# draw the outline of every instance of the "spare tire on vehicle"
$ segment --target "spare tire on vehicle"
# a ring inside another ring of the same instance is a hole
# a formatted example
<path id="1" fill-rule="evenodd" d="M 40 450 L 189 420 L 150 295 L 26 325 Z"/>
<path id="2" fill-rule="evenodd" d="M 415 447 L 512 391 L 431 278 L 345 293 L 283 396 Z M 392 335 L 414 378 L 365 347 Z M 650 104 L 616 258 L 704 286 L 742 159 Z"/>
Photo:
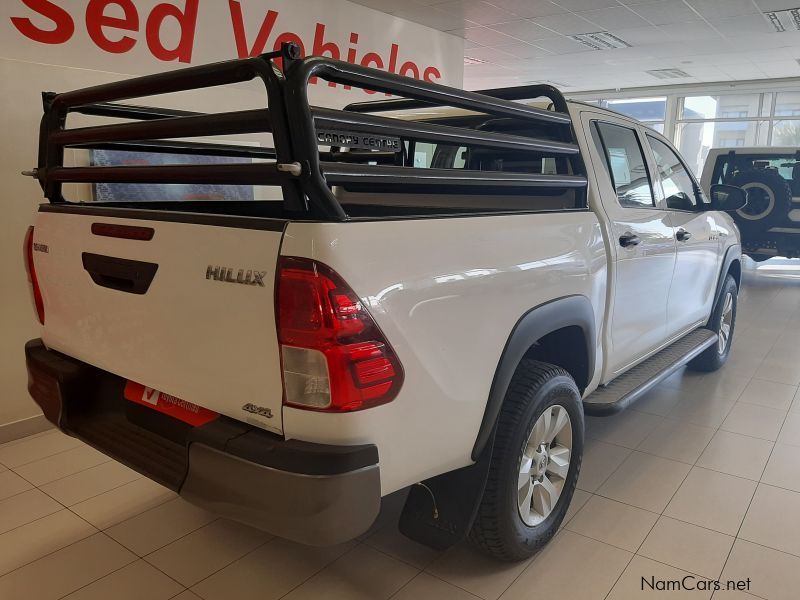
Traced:
<path id="1" fill-rule="evenodd" d="M 741 188 L 747 193 L 747 204 L 732 215 L 740 229 L 745 242 L 763 234 L 773 227 L 779 226 L 785 222 L 792 207 L 792 192 L 788 183 L 778 172 L 760 169 L 739 172 L 731 179 L 730 184 Z"/>

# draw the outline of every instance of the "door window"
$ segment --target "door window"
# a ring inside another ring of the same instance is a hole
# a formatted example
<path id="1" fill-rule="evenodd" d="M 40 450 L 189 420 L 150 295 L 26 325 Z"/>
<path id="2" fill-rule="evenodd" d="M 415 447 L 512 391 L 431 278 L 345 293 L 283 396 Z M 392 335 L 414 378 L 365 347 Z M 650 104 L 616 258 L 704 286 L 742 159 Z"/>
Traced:
<path id="1" fill-rule="evenodd" d="M 644 156 L 636 131 L 626 127 L 600 122 L 596 122 L 592 133 L 595 138 L 595 142 L 605 159 L 606 167 L 616 191 L 619 204 L 623 207 L 641 208 L 655 206 L 652 188 Z"/>
<path id="2" fill-rule="evenodd" d="M 648 139 L 655 158 L 658 174 L 665 197 L 667 207 L 671 209 L 686 210 L 695 210 L 697 206 L 697 199 L 696 186 L 685 165 L 674 150 L 657 138 L 648 135 Z"/>

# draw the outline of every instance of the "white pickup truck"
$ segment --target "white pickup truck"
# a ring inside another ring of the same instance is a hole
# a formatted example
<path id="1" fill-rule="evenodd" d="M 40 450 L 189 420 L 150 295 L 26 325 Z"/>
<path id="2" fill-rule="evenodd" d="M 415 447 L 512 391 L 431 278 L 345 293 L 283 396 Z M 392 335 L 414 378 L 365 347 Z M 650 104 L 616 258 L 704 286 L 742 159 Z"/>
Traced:
<path id="1" fill-rule="evenodd" d="M 206 508 L 296 541 L 320 545 L 351 539 L 371 527 L 385 495 L 410 487 L 399 529 L 412 538 L 442 549 L 469 535 L 484 550 L 504 560 L 524 559 L 554 536 L 573 494 L 582 458 L 585 414 L 602 415 L 619 411 L 684 364 L 710 371 L 723 365 L 731 348 L 741 267 L 738 232 L 726 212 L 743 206 L 742 190 L 716 185 L 707 196 L 665 138 L 629 118 L 588 105 L 568 102 L 549 85 L 471 93 L 320 57 L 302 59 L 287 45 L 279 52 L 45 96 L 37 177 L 49 202 L 41 205 L 27 242 L 27 263 L 42 333 L 26 345 L 31 395 L 55 425 Z M 211 115 L 117 103 L 132 98 L 260 79 L 270 107 Z M 306 89 L 311 77 L 394 96 L 337 110 L 309 106 Z M 173 185 L 273 186 L 275 200 L 167 199 L 158 190 Z M 170 163 L 64 166 L 65 150 L 165 153 Z M 133 185 L 154 197 L 70 202 L 63 188 L 78 181 L 101 186 Z M 269 132 L 270 147 L 190 141 L 189 137 Z M 75 112 L 102 124 L 68 128 L 65 121 Z"/>

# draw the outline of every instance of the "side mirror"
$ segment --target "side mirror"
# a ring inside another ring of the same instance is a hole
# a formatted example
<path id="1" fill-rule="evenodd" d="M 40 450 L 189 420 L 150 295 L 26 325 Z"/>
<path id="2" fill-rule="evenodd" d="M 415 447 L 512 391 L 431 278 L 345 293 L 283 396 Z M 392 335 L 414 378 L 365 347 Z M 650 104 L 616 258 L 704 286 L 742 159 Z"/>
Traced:
<path id="1" fill-rule="evenodd" d="M 711 186 L 711 206 L 712 210 L 726 211 L 730 212 L 739 210 L 747 204 L 747 193 L 742 189 L 738 187 L 729 185 L 718 184 Z"/>

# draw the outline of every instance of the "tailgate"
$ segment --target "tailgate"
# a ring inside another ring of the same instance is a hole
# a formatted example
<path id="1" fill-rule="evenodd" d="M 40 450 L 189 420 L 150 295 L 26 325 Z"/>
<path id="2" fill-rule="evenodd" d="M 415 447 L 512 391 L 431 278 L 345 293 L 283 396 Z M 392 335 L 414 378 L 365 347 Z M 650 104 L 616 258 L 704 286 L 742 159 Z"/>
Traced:
<path id="1" fill-rule="evenodd" d="M 275 269 L 285 222 L 277 219 L 197 216 L 185 213 L 153 215 L 150 211 L 124 210 L 125 218 L 105 216 L 116 209 L 94 212 L 90 209 L 60 211 L 48 205 L 36 217 L 34 262 L 45 304 L 45 322 L 42 338 L 48 347 L 120 376 L 200 406 L 281 433 L 282 380 L 275 322 L 274 297 Z M 93 223 L 152 228 L 152 239 L 126 239 L 92 233 Z"/>

